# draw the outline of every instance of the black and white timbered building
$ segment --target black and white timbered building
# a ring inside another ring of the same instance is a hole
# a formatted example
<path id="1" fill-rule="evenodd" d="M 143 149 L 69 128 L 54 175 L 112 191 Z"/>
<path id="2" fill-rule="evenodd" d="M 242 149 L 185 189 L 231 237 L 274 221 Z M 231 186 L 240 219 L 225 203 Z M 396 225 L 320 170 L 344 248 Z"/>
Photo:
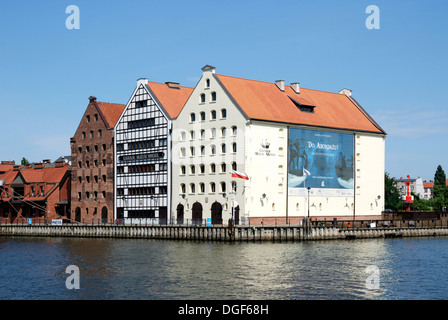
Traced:
<path id="1" fill-rule="evenodd" d="M 178 83 L 170 82 L 162 83 L 150 82 L 146 79 L 138 79 L 136 88 L 117 123 L 114 133 L 115 153 L 115 218 L 126 223 L 164 224 L 170 222 L 171 186 L 171 136 L 172 122 L 177 116 L 192 92 L 193 88 L 181 87 Z"/>

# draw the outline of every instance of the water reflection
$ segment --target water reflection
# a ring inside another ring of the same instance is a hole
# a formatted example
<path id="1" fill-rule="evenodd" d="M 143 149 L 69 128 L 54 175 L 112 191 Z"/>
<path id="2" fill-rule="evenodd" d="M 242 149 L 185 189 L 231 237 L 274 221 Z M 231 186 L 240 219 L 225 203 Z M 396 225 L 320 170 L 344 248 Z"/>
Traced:
<path id="1" fill-rule="evenodd" d="M 372 239 L 349 241 L 320 241 L 305 243 L 229 243 L 141 240 L 13 238 L 0 238 L 0 250 L 2 265 L 0 272 L 2 282 L 1 299 L 262 299 L 284 300 L 293 299 L 445 299 L 448 274 L 445 267 L 448 256 L 447 239 L 440 238 L 422 239 Z M 81 290 L 68 290 L 65 286 L 66 275 L 65 268 L 69 265 L 77 265 L 81 273 Z M 371 265 L 379 267 L 379 289 L 370 289 L 365 283 L 370 274 L 365 269 Z"/>

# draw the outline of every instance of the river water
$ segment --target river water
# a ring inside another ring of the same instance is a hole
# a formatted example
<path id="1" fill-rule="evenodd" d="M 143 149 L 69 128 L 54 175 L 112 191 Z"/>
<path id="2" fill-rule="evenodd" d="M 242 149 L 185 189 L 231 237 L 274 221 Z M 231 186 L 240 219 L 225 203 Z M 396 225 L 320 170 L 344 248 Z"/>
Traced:
<path id="1" fill-rule="evenodd" d="M 56 300 L 94 300 L 98 299 L 131 300 L 205 300 L 251 299 L 264 300 L 344 300 L 348 299 L 363 300 L 367 299 L 382 300 L 443 300 L 448 299 L 448 238 L 420 238 L 345 240 L 279 243 L 231 243 L 155 240 L 55 238 L 0 238 L 0 300 L 7 300 Z M 79 271 L 79 283 L 72 279 L 70 283 L 79 284 L 79 288 L 67 289 L 68 278 L 78 275 L 67 272 L 67 266 L 76 266 Z"/>

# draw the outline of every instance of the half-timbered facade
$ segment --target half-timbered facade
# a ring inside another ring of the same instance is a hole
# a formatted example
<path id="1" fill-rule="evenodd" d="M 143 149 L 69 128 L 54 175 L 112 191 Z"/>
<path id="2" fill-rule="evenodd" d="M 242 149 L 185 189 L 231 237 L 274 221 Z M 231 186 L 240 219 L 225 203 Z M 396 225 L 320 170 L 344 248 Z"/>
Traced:
<path id="1" fill-rule="evenodd" d="M 177 116 L 191 93 L 191 88 L 183 87 L 174 82 L 160 83 L 150 82 L 146 79 L 138 79 L 136 88 L 118 122 L 114 131 L 115 155 L 115 218 L 126 223 L 140 222 L 147 223 L 164 224 L 169 222 L 171 206 L 171 137 L 172 122 Z"/>

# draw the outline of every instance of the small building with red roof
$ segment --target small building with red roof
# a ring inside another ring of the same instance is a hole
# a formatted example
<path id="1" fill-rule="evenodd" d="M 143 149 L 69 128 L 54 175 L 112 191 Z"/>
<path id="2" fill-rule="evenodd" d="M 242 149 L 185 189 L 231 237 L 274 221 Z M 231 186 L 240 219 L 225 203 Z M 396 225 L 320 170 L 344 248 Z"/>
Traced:
<path id="1" fill-rule="evenodd" d="M 67 218 L 70 214 L 70 165 L 63 161 L 57 161 L 51 164 L 48 159 L 43 162 L 24 165 L 15 165 L 10 169 L 0 175 L 3 186 L 0 186 L 0 220 L 4 223 L 27 223 L 27 219 L 31 219 L 32 223 L 45 223 L 57 218 Z"/>

